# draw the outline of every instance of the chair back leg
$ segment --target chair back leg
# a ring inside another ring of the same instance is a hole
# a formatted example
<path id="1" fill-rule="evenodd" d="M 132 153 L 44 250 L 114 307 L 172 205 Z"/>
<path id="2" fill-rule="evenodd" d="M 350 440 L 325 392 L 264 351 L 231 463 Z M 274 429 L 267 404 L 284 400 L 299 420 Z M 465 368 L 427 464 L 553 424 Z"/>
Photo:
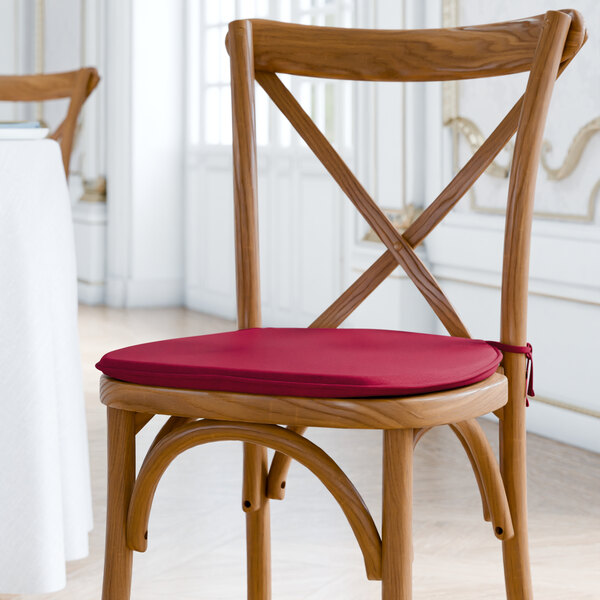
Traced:
<path id="1" fill-rule="evenodd" d="M 135 413 L 107 407 L 108 425 L 108 492 L 105 559 L 102 600 L 130 600 L 132 566 L 132 551 L 127 544 L 127 516 L 135 479 L 136 460 L 135 455 Z"/>
<path id="2" fill-rule="evenodd" d="M 532 600 L 533 596 L 530 568 L 527 521 L 527 497 L 525 403 L 521 392 L 520 401 L 511 402 L 503 408 L 503 417 L 500 422 L 500 466 L 511 514 L 514 531 L 514 537 L 503 541 L 503 557 L 507 600 Z M 516 385 L 522 385 L 520 379 Z"/>
<path id="3" fill-rule="evenodd" d="M 382 600 L 410 600 L 412 596 L 412 565 L 413 557 L 412 534 L 413 439 L 413 429 L 400 429 L 398 430 L 385 430 L 383 434 L 383 508 L 382 531 Z"/>

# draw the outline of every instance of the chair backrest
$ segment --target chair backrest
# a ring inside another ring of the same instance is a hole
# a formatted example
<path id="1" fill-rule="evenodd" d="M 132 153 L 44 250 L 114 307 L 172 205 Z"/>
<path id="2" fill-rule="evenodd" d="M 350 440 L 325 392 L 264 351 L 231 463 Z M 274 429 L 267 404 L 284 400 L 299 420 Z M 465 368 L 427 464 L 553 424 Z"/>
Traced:
<path id="1" fill-rule="evenodd" d="M 256 141 L 254 111 L 254 83 L 258 81 L 387 247 L 385 253 L 310 326 L 336 327 L 400 264 L 451 335 L 469 337 L 469 332 L 436 281 L 414 250 L 476 181 L 517 131 L 508 195 L 502 287 L 501 342 L 521 346 L 525 344 L 530 237 L 535 183 L 545 121 L 554 82 L 587 39 L 582 17 L 574 10 L 562 10 L 512 22 L 447 29 L 386 31 L 318 27 L 259 20 L 243 20 L 231 22 L 226 42 L 231 61 L 238 324 L 240 328 L 260 326 L 260 308 L 257 199 Z M 525 93 L 459 173 L 403 234 L 398 232 L 275 73 L 368 81 L 435 81 L 486 77 L 530 71 Z M 515 356 L 515 364 L 523 365 L 524 356 Z"/>
<path id="2" fill-rule="evenodd" d="M 78 116 L 85 101 L 97 85 L 100 79 L 95 68 L 89 67 L 74 71 L 48 74 L 26 75 L 10 75 L 0 76 L 0 101 L 35 102 L 65 98 L 70 98 L 67 114 L 65 118 L 50 137 L 59 141 L 66 175 L 68 176 L 70 159 Z"/>

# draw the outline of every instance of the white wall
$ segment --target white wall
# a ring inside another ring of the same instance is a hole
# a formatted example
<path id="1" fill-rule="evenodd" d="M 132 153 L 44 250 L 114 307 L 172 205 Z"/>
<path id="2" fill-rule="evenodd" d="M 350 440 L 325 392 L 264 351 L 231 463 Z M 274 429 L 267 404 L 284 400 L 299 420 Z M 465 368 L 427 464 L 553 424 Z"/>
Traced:
<path id="1" fill-rule="evenodd" d="M 529 430 L 552 438 L 600 452 L 600 396 L 596 391 L 595 370 L 600 352 L 600 211 L 598 195 L 594 201 L 592 191 L 597 180 L 600 137 L 596 134 L 586 146 L 577 167 L 572 174 L 558 181 L 552 180 L 542 167 L 538 177 L 532 240 L 528 321 L 528 336 L 534 350 L 536 396 L 527 414 Z M 426 244 L 433 272 L 475 337 L 497 340 L 499 333 L 500 282 L 504 219 L 502 212 L 506 202 L 507 180 L 484 174 L 473 189 L 428 239 Z M 588 77 L 600 58 L 600 43 L 592 39 L 582 50 L 556 84 L 545 134 L 554 147 L 547 160 L 554 166 L 561 164 L 578 129 L 595 116 L 600 116 L 600 79 Z M 458 115 L 473 120 L 486 136 L 524 90 L 524 77 L 505 78 L 496 86 L 478 81 L 461 83 L 458 88 Z M 454 158 L 462 165 L 472 152 L 463 136 L 459 136 L 458 157 L 453 156 L 454 147 L 449 130 L 441 124 L 442 95 L 439 89 L 432 91 L 428 102 L 429 194 L 432 198 L 452 175 Z M 458 9 L 458 24 L 471 24 L 531 15 L 562 7 L 561 3 L 525 0 L 518 5 L 481 3 L 471 0 L 443 0 L 440 5 Z M 600 5 L 593 1 L 579 0 L 572 3 L 592 24 L 600 19 Z M 431 14 L 431 26 L 440 22 L 441 11 Z M 507 164 L 506 154 L 500 156 L 499 163 Z"/>
<path id="2" fill-rule="evenodd" d="M 107 303 L 112 306 L 149 306 L 180 305 L 183 300 L 183 87 L 184 57 L 183 33 L 184 21 L 183 0 L 169 2 L 133 0 L 124 1 L 112 0 L 108 3 L 107 35 L 110 42 L 107 48 L 108 125 L 107 158 L 108 190 L 108 264 Z"/>

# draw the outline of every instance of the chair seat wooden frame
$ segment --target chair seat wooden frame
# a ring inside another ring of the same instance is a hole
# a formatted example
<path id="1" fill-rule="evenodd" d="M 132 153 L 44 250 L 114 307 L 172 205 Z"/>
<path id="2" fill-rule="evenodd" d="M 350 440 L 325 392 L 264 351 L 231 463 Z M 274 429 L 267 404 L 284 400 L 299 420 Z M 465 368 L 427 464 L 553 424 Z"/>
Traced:
<path id="1" fill-rule="evenodd" d="M 0 76 L 0 101 L 27 102 L 39 102 L 64 98 L 70 99 L 66 117 L 49 137 L 59 141 L 65 173 L 68 177 L 70 160 L 77 123 L 78 116 L 84 103 L 100 81 L 97 71 L 92 66 L 74 71 L 48 74 Z"/>
<path id="2" fill-rule="evenodd" d="M 516 131 L 517 135 L 508 195 L 502 288 L 501 343 L 525 346 L 529 250 L 534 191 L 544 125 L 554 82 L 587 39 L 582 19 L 576 11 L 564 10 L 518 21 L 463 28 L 414 31 L 375 31 L 312 27 L 257 20 L 231 22 L 226 46 L 231 57 L 238 320 L 239 328 L 260 327 L 256 146 L 254 112 L 255 81 L 259 83 L 295 128 L 386 246 L 384 254 L 310 326 L 324 328 L 337 327 L 398 265 L 403 267 L 451 335 L 469 337 L 466 327 L 414 250 L 482 174 Z M 449 424 L 469 457 L 482 500 L 483 512 L 503 546 L 507 599 L 532 599 L 526 521 L 525 410 L 525 356 L 507 353 L 499 371 L 484 381 L 459 389 L 401 398 L 341 399 L 284 397 L 141 386 L 102 377 L 100 398 L 108 407 L 108 515 L 103 600 L 129 599 L 133 550 L 146 550 L 148 520 L 154 493 L 164 471 L 177 455 L 189 448 L 213 441 L 238 440 L 244 443 L 242 509 L 246 512 L 248 599 L 267 600 L 271 597 L 269 500 L 283 498 L 290 459 L 301 462 L 319 478 L 341 506 L 363 552 L 367 578 L 381 580 L 383 600 L 406 600 L 412 597 L 412 459 L 414 446 L 431 427 Z M 399 234 L 275 73 L 379 81 L 435 81 L 504 75 L 530 70 L 526 91 L 488 139 L 433 202 L 403 234 Z M 381 535 L 357 490 L 333 460 L 302 435 L 308 426 L 381 429 L 383 433 L 383 518 Z M 156 414 L 171 415 L 152 444 L 136 477 L 135 435 Z M 500 465 L 475 418 L 493 411 L 500 420 Z M 269 467 L 266 448 L 277 451 Z"/>

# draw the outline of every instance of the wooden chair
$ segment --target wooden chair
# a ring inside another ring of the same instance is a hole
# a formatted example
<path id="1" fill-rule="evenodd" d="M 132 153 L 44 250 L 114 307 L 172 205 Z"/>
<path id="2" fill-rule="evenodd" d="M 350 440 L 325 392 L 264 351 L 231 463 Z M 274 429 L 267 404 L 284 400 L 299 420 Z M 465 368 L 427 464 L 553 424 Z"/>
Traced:
<path id="1" fill-rule="evenodd" d="M 154 492 L 165 469 L 178 454 L 194 446 L 217 440 L 238 440 L 244 443 L 243 509 L 246 513 L 248 599 L 270 599 L 269 499 L 283 499 L 288 466 L 293 457 L 311 470 L 336 498 L 350 523 L 364 556 L 368 579 L 381 579 L 383 600 L 405 600 L 411 597 L 412 449 L 425 432 L 437 425 L 451 425 L 470 459 L 482 498 L 484 514 L 503 545 L 507 599 L 532 599 L 526 519 L 525 400 L 527 356 L 526 321 L 530 235 L 535 182 L 544 125 L 554 82 L 587 39 L 583 21 L 577 11 L 565 10 L 511 22 L 451 29 L 412 31 L 373 31 L 315 27 L 254 20 L 231 22 L 226 46 L 231 56 L 238 318 L 240 331 L 143 345 L 110 353 L 102 359 L 101 400 L 108 408 L 108 510 L 103 600 L 129 599 L 133 550 L 146 550 L 148 521 Z M 315 331 L 315 340 L 350 334 L 335 328 L 400 264 L 451 334 L 431 343 L 487 344 L 470 339 L 466 327 L 414 250 L 474 183 L 516 131 L 517 135 L 509 186 L 502 285 L 501 345 L 503 352 L 489 375 L 472 384 L 414 395 L 338 397 L 272 393 L 270 385 L 250 381 L 237 385 L 215 383 L 209 367 L 178 366 L 175 356 L 182 345 L 225 344 L 244 338 L 258 339 L 266 335 L 260 324 L 256 149 L 254 118 L 255 80 L 263 87 L 388 248 L 378 260 L 312 324 L 313 330 L 280 330 L 281 335 L 307 339 L 297 332 Z M 403 234 L 398 233 L 275 73 L 369 81 L 438 81 L 503 75 L 531 71 L 525 93 L 454 179 Z M 332 459 L 302 435 L 308 426 L 342 428 L 374 428 L 383 430 L 383 520 L 381 537 L 358 492 Z M 171 415 L 150 448 L 136 478 L 135 436 L 155 414 Z M 501 453 L 499 466 L 475 417 L 494 411 L 500 422 Z M 269 468 L 267 446 L 277 451 Z"/>
<path id="2" fill-rule="evenodd" d="M 66 117 L 57 128 L 49 137 L 59 141 L 65 172 L 68 178 L 70 159 L 78 116 L 85 101 L 99 83 L 100 79 L 95 68 L 89 67 L 74 71 L 48 74 L 26 75 L 14 75 L 0 76 L 0 101 L 27 102 L 38 102 L 69 97 L 70 101 Z"/>

